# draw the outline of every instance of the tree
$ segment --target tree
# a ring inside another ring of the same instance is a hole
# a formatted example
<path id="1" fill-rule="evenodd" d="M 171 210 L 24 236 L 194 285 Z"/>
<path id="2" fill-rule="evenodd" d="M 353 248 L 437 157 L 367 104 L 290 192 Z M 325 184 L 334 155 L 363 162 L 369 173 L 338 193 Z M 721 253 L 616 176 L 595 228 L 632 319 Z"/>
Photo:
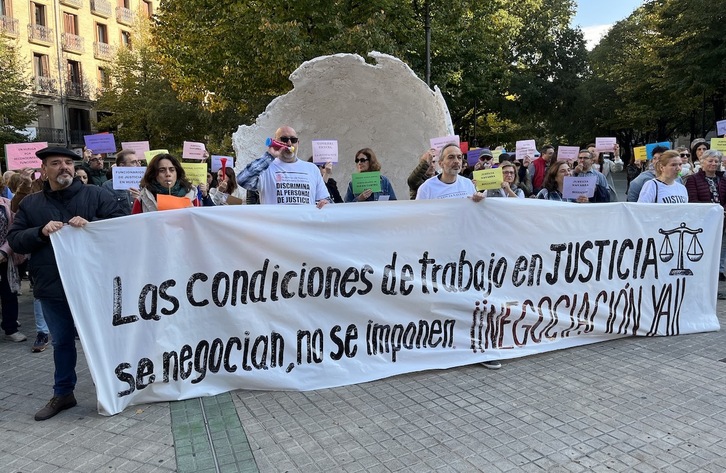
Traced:
<path id="1" fill-rule="evenodd" d="M 4 38 L 0 38 L 0 147 L 7 143 L 22 142 L 28 141 L 28 137 L 20 132 L 36 119 L 36 110 L 32 99 L 27 92 L 31 87 L 30 80 L 25 76 L 16 51 Z"/>

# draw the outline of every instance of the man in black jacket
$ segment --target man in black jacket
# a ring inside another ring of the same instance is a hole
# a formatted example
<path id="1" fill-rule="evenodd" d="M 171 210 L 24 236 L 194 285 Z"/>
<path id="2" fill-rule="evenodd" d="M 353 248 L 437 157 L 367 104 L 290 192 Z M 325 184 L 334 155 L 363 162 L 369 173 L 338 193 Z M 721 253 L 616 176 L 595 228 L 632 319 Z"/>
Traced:
<path id="1" fill-rule="evenodd" d="M 75 365 L 77 356 L 75 344 L 75 327 L 59 273 L 49 235 L 68 225 L 72 227 L 82 227 L 90 221 L 109 218 L 124 215 L 113 195 L 100 187 L 84 185 L 80 180 L 74 178 L 74 161 L 81 158 L 67 148 L 49 147 L 35 153 L 42 161 L 41 170 L 47 178 L 42 191 L 29 195 L 21 202 L 13 224 L 8 232 L 8 242 L 15 253 L 31 255 L 29 269 L 34 281 L 34 295 L 41 303 L 44 315 L 50 330 L 54 352 L 55 373 L 53 397 L 47 405 L 35 414 L 35 421 L 45 420 L 77 404 L 73 393 L 76 381 Z"/>

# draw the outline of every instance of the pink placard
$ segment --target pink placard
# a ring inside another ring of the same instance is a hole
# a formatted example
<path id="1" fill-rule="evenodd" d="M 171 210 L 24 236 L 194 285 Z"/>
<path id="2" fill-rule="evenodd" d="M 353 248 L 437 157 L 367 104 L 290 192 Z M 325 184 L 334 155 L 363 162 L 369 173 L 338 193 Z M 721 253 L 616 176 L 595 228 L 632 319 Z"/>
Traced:
<path id="1" fill-rule="evenodd" d="M 557 150 L 557 160 L 563 160 L 572 161 L 577 160 L 580 148 L 576 146 L 559 146 Z"/>
<path id="2" fill-rule="evenodd" d="M 39 150 L 48 147 L 47 142 L 35 142 L 31 143 L 27 143 L 5 144 L 5 153 L 9 170 L 16 170 L 26 168 L 40 168 L 42 160 L 34 154 Z"/>
<path id="3" fill-rule="evenodd" d="M 201 160 L 205 158 L 206 150 L 205 146 L 203 143 L 184 141 L 183 148 L 182 158 L 189 159 L 194 159 Z"/>
<path id="4" fill-rule="evenodd" d="M 136 141 L 132 142 L 121 142 L 121 150 L 132 150 L 139 157 L 143 157 L 145 152 L 150 150 L 150 145 L 148 141 Z"/>

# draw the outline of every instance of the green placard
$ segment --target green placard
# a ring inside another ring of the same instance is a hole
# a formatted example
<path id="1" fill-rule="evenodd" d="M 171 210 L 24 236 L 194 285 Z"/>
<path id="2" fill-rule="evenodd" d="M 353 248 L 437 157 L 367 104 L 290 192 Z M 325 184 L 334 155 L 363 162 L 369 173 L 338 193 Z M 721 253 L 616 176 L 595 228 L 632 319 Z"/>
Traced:
<path id="1" fill-rule="evenodd" d="M 381 192 L 380 177 L 380 171 L 372 171 L 370 172 L 366 172 L 354 173 L 352 176 L 352 189 L 354 194 L 359 194 L 368 189 L 369 189 L 373 192 Z"/>
<path id="2" fill-rule="evenodd" d="M 477 191 L 486 190 L 493 190 L 501 188 L 503 180 L 502 168 L 495 168 L 493 169 L 486 169 L 473 172 L 473 179 L 475 182 Z"/>

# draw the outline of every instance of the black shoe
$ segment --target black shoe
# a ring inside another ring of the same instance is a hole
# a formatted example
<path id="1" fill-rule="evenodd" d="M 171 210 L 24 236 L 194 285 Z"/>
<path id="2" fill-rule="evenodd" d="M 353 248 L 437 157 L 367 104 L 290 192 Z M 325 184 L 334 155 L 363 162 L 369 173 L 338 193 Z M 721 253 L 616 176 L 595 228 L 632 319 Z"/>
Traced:
<path id="1" fill-rule="evenodd" d="M 719 282 L 723 282 L 726 281 L 726 275 L 723 273 L 719 273 Z"/>
<path id="2" fill-rule="evenodd" d="M 41 352 L 45 350 L 49 343 L 49 335 L 45 333 L 39 332 L 33 345 L 32 349 L 31 349 L 33 353 L 37 353 Z"/>
<path id="3" fill-rule="evenodd" d="M 41 421 L 46 420 L 56 415 L 62 411 L 78 405 L 73 393 L 71 393 L 64 396 L 55 396 L 49 401 L 47 405 L 37 412 L 33 418 L 37 421 Z"/>

